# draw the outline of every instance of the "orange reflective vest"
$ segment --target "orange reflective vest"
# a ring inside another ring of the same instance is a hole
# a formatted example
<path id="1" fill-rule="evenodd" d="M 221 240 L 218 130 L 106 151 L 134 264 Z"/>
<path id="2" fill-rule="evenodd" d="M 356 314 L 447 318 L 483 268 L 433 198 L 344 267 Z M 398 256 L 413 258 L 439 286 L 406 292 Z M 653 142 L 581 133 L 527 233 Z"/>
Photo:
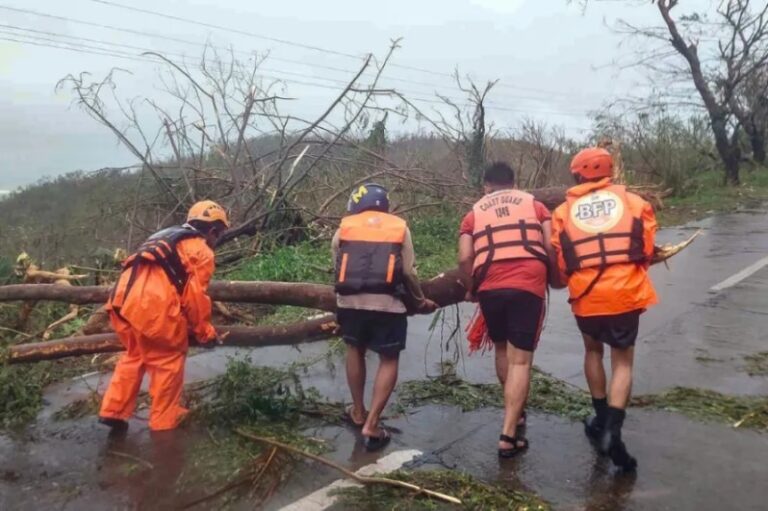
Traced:
<path id="1" fill-rule="evenodd" d="M 130 270 L 131 274 L 122 295 L 122 299 L 117 303 L 116 297 L 118 286 L 114 287 L 111 298 L 112 307 L 118 314 L 121 306 L 125 301 L 132 288 L 141 265 L 151 264 L 160 267 L 179 295 L 183 293 L 189 279 L 189 276 L 177 252 L 177 245 L 183 240 L 191 238 L 202 238 L 203 236 L 200 232 L 188 225 L 166 228 L 152 235 L 131 255 L 122 264 L 123 272 Z"/>
<path id="2" fill-rule="evenodd" d="M 366 211 L 359 214 L 347 216 L 342 219 L 339 231 L 339 256 L 336 263 L 336 292 L 344 295 L 366 293 L 400 295 L 403 291 L 402 247 L 406 237 L 407 227 L 405 220 L 390 214 L 374 211 Z"/>
<path id="3" fill-rule="evenodd" d="M 473 242 L 474 246 L 474 260 L 473 271 L 477 280 L 481 280 L 491 263 L 502 260 L 535 258 L 547 263 L 548 259 L 544 245 L 543 230 L 537 216 L 532 195 L 519 190 L 510 189 L 495 192 L 485 196 L 473 206 L 474 220 Z"/>
<path id="4" fill-rule="evenodd" d="M 612 264 L 645 261 L 642 219 L 634 217 L 628 203 L 625 186 L 611 184 L 605 187 L 595 189 L 585 195 L 577 196 L 567 195 L 567 216 L 563 230 L 560 234 L 562 253 L 568 275 L 580 269 L 595 267 L 604 268 Z"/>

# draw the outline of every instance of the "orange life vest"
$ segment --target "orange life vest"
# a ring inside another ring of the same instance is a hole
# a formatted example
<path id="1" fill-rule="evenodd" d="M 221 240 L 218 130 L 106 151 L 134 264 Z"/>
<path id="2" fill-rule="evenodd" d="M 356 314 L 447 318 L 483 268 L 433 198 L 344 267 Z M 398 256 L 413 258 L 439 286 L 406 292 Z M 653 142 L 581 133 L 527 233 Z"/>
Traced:
<path id="1" fill-rule="evenodd" d="M 544 246 L 543 231 L 537 216 L 532 195 L 519 190 L 510 189 L 499 191 L 486 195 L 473 206 L 474 220 L 473 242 L 474 246 L 474 261 L 473 270 L 476 280 L 481 280 L 492 262 L 504 260 L 535 258 L 547 263 L 548 259 Z"/>
<path id="2" fill-rule="evenodd" d="M 393 215 L 376 211 L 366 211 L 361 213 L 344 217 L 341 222 L 339 233 L 339 255 L 336 266 L 336 292 L 343 295 L 365 293 L 399 295 L 403 293 L 402 247 L 406 236 L 407 226 L 405 220 Z"/>
<path id="3" fill-rule="evenodd" d="M 177 252 L 177 245 L 183 240 L 196 237 L 204 237 L 201 233 L 189 225 L 166 228 L 152 235 L 131 255 L 122 264 L 122 272 L 130 270 L 131 274 L 128 280 L 120 303 L 115 303 L 115 298 L 117 294 L 118 284 L 114 287 L 111 298 L 113 308 L 118 312 L 134 284 L 138 269 L 141 265 L 148 264 L 157 265 L 163 270 L 169 281 L 180 295 L 184 292 L 189 276 Z"/>
<path id="4" fill-rule="evenodd" d="M 564 230 L 560 235 L 563 257 L 566 267 L 566 273 L 570 274 L 580 269 L 595 267 L 604 268 L 612 264 L 645 261 L 642 218 L 635 218 L 630 210 L 625 186 L 609 184 L 605 187 L 594 190 L 582 196 L 567 195 L 567 216 Z"/>

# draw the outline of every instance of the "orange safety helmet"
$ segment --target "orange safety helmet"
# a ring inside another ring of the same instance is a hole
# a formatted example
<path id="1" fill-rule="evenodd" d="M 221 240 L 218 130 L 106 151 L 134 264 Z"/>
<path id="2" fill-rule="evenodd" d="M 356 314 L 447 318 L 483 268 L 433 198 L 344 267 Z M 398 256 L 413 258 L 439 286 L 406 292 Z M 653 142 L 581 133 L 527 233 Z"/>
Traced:
<path id="1" fill-rule="evenodd" d="M 195 203 L 189 210 L 187 217 L 187 223 L 194 220 L 211 223 L 218 221 L 222 222 L 226 228 L 229 228 L 229 223 L 226 211 L 218 204 L 209 200 L 206 200 Z"/>
<path id="2" fill-rule="evenodd" d="M 591 147 L 582 150 L 575 155 L 571 162 L 570 169 L 572 174 L 580 175 L 583 179 L 595 179 L 608 177 L 612 177 L 614 165 L 612 156 L 606 149 L 595 147 Z"/>

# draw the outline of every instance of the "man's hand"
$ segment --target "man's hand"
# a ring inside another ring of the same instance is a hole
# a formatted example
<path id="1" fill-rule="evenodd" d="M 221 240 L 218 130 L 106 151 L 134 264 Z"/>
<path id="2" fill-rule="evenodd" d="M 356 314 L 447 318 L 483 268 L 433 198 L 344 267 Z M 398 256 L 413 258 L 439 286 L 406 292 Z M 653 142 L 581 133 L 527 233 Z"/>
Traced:
<path id="1" fill-rule="evenodd" d="M 432 300 L 425 298 L 420 304 L 418 309 L 418 313 L 423 314 L 429 314 L 433 312 L 439 308 L 438 304 Z"/>
<path id="2" fill-rule="evenodd" d="M 210 340 L 206 342 L 202 342 L 198 343 L 199 346 L 206 349 L 212 349 L 216 347 L 216 346 L 220 346 L 224 344 L 224 340 L 229 336 L 230 332 L 226 332 L 220 333 L 217 332 L 215 338 Z"/>

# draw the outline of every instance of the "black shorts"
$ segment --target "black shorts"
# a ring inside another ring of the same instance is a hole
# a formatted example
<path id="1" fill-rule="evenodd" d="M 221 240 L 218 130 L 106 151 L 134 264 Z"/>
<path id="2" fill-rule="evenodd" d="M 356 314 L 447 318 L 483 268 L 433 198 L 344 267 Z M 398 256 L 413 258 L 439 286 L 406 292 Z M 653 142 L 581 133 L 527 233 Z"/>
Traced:
<path id="1" fill-rule="evenodd" d="M 346 344 L 358 347 L 362 347 L 384 355 L 396 355 L 401 351 L 405 349 L 407 332 L 407 315 L 403 313 L 392 313 L 386 312 L 338 308 L 337 313 L 337 320 L 340 326 L 342 337 Z"/>
<path id="2" fill-rule="evenodd" d="M 544 299 L 532 293 L 517 289 L 501 289 L 478 292 L 479 304 L 487 325 L 490 338 L 494 343 L 507 341 L 517 348 L 526 351 L 534 351 L 538 342 L 544 315 Z"/>
<path id="3" fill-rule="evenodd" d="M 625 313 L 613 315 L 589 316 L 575 316 L 579 330 L 584 334 L 588 335 L 597 341 L 604 343 L 612 347 L 622 349 L 634 346 L 638 335 L 639 321 L 641 310 L 636 310 Z"/>

